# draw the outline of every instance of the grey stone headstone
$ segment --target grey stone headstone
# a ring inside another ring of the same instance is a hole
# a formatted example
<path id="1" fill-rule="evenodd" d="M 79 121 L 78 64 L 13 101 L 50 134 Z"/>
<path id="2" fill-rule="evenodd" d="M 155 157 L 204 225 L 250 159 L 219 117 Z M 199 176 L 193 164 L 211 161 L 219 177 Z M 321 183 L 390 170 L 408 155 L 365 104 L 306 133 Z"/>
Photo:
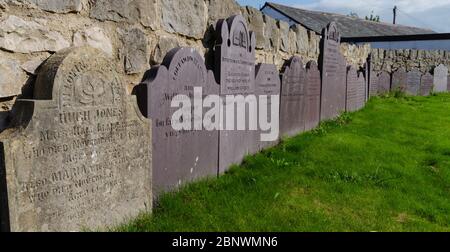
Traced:
<path id="1" fill-rule="evenodd" d="M 405 69 L 403 68 L 399 68 L 399 69 L 395 71 L 392 75 L 392 81 L 391 90 L 394 91 L 398 91 L 405 92 L 406 90 L 407 78 L 407 74 Z"/>
<path id="2" fill-rule="evenodd" d="M 388 93 L 390 92 L 391 78 L 389 73 L 382 71 L 378 76 L 378 93 L 379 95 Z"/>
<path id="3" fill-rule="evenodd" d="M 305 103 L 305 130 L 309 130 L 313 129 L 319 125 L 320 121 L 321 84 L 320 73 L 318 66 L 314 61 L 309 61 L 306 67 L 306 87 L 305 96 L 306 94 Z"/>
<path id="4" fill-rule="evenodd" d="M 112 66 L 111 61 L 96 49 L 86 47 L 65 49 L 51 56 L 41 68 L 37 78 L 33 100 L 17 100 L 14 110 L 12 127 L 1 134 L 2 159 L 1 168 L 5 172 L 8 196 L 10 231 L 79 231 L 85 228 L 94 229 L 118 224 L 146 210 L 152 209 L 151 171 L 151 121 L 142 116 L 137 105 L 135 97 L 128 96 L 118 73 Z"/>
<path id="5" fill-rule="evenodd" d="M 363 108 L 365 101 L 365 82 L 364 77 L 362 73 L 358 74 L 357 69 L 352 66 L 348 68 L 347 81 L 346 111 L 351 112 L 357 111 Z"/>
<path id="6" fill-rule="evenodd" d="M 209 129 L 209 125 L 202 125 L 202 117 L 195 117 L 194 111 L 198 109 L 204 116 L 209 109 L 203 108 L 202 104 L 194 104 L 194 88 L 202 88 L 202 95 L 219 95 L 219 86 L 215 81 L 213 73 L 207 70 L 203 59 L 195 49 L 189 48 L 177 48 L 170 51 L 166 56 L 161 66 L 153 68 L 147 73 L 144 81 L 134 89 L 138 99 L 139 105 L 144 115 L 153 121 L 153 189 L 155 198 L 164 192 L 173 190 L 189 182 L 206 177 L 217 176 L 218 158 L 218 130 L 208 131 L 203 126 Z M 176 95 L 184 95 L 188 96 L 193 107 L 189 110 L 191 117 L 191 129 L 175 130 L 172 126 L 171 121 L 173 114 L 181 108 L 172 108 L 171 103 Z M 200 122 L 199 127 L 194 127 L 195 122 Z"/>
<path id="7" fill-rule="evenodd" d="M 413 69 L 407 73 L 406 90 L 406 92 L 407 94 L 415 96 L 419 94 L 420 85 L 421 79 L 421 75 L 422 75 L 418 69 Z"/>
<path id="8" fill-rule="evenodd" d="M 305 97 L 306 75 L 306 71 L 300 58 L 294 55 L 285 65 L 281 80 L 281 90 L 280 113 L 280 132 L 281 136 L 294 136 L 304 131 L 305 129 Z"/>
<path id="9" fill-rule="evenodd" d="M 429 73 L 427 73 L 423 75 L 422 74 L 420 87 L 419 94 L 422 96 L 429 96 L 433 90 L 433 76 Z"/>
<path id="10" fill-rule="evenodd" d="M 271 108 L 273 100 L 272 100 L 271 96 L 280 95 L 281 88 L 281 84 L 279 72 L 276 66 L 272 64 L 258 64 L 256 67 L 256 77 L 255 81 L 256 87 L 256 92 L 257 97 L 264 95 L 268 96 L 267 111 L 267 115 L 268 121 L 272 122 L 276 118 L 272 118 Z M 278 140 L 271 142 L 264 142 L 260 141 L 260 133 L 268 133 L 259 130 L 257 136 L 256 136 L 259 142 L 258 151 L 275 146 L 279 142 Z M 258 105 L 259 109 L 262 108 Z"/>
<path id="11" fill-rule="evenodd" d="M 215 74 L 217 82 L 220 84 L 220 94 L 224 100 L 224 108 L 227 106 L 233 106 L 233 104 L 226 104 L 225 97 L 228 95 L 252 95 L 255 91 L 255 51 L 256 41 L 254 33 L 249 30 L 246 21 L 241 15 L 236 15 L 224 20 L 219 20 L 217 24 L 218 39 L 215 48 Z M 220 131 L 219 150 L 219 173 L 223 173 L 233 164 L 240 164 L 246 155 L 252 153 L 258 143 L 256 135 L 256 131 L 250 131 L 247 126 L 247 130 L 226 130 Z M 238 101 L 234 106 L 246 106 L 245 111 L 238 111 L 239 113 L 246 112 L 246 117 L 247 125 L 249 125 L 249 106 L 250 103 L 242 103 Z M 224 111 L 224 122 L 228 120 Z"/>
<path id="12" fill-rule="evenodd" d="M 321 109 L 321 119 L 324 120 L 332 119 L 338 116 L 340 112 L 345 111 L 346 81 L 346 63 L 344 58 L 340 52 L 340 33 L 335 23 L 332 22 L 324 29 L 323 34 L 321 61 L 322 86 Z"/>
<path id="13" fill-rule="evenodd" d="M 440 65 L 434 69 L 434 91 L 437 92 L 447 92 L 448 76 L 449 72 L 447 67 L 441 64 L 442 65 Z"/>

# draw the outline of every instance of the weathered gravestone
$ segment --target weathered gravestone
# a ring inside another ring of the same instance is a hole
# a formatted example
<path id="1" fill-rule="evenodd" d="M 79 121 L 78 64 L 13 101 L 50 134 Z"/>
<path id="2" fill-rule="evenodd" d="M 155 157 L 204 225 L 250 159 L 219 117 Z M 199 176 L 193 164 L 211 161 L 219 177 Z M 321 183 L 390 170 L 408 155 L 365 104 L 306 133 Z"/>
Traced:
<path id="1" fill-rule="evenodd" d="M 246 21 L 241 15 L 231 17 L 226 20 L 219 20 L 216 29 L 218 33 L 218 39 L 215 46 L 215 71 L 216 79 L 220 85 L 220 94 L 224 100 L 224 126 L 225 130 L 220 131 L 219 150 L 219 173 L 223 173 L 233 164 L 240 164 L 246 154 L 250 154 L 258 144 L 257 130 L 250 130 L 250 126 L 256 124 L 255 129 L 257 129 L 257 118 L 250 118 L 249 114 L 250 110 L 257 110 L 256 105 L 257 100 L 247 99 L 242 99 L 242 96 L 253 95 L 255 91 L 255 51 L 256 41 L 254 33 L 249 30 Z M 239 129 L 237 123 L 245 112 L 245 127 Z M 236 113 L 227 113 L 226 109 L 235 108 Z M 227 96 L 231 96 L 236 99 L 226 99 Z"/>
<path id="2" fill-rule="evenodd" d="M 403 68 L 399 68 L 399 69 L 395 71 L 392 75 L 392 81 L 391 90 L 394 91 L 398 91 L 405 92 L 406 90 L 407 78 L 407 74 L 405 69 Z"/>
<path id="3" fill-rule="evenodd" d="M 365 106 L 367 99 L 366 101 L 367 89 L 367 81 L 365 77 L 365 72 L 363 71 L 358 71 L 358 81 L 359 85 L 358 94 L 358 103 L 359 109 L 361 109 Z"/>
<path id="4" fill-rule="evenodd" d="M 378 76 L 378 95 L 386 94 L 386 93 L 390 92 L 391 80 L 390 74 L 386 72 L 382 71 Z"/>
<path id="5" fill-rule="evenodd" d="M 450 91 L 450 74 L 447 79 L 447 84 L 448 82 L 447 87 L 447 91 Z"/>
<path id="6" fill-rule="evenodd" d="M 306 67 L 306 87 L 305 96 L 306 94 L 305 103 L 305 130 L 309 130 L 313 129 L 319 125 L 320 121 L 320 101 L 321 87 L 320 72 L 317 64 L 313 61 L 309 61 Z"/>
<path id="7" fill-rule="evenodd" d="M 437 92 L 447 92 L 448 76 L 448 68 L 442 64 L 440 65 L 434 69 L 434 91 Z"/>
<path id="8" fill-rule="evenodd" d="M 372 97 L 377 96 L 378 94 L 378 73 L 374 71 L 371 68 L 370 72 L 369 81 L 369 98 Z"/>
<path id="9" fill-rule="evenodd" d="M 279 120 L 279 108 L 281 85 L 279 73 L 275 65 L 271 64 L 258 64 L 256 68 L 256 77 L 255 82 L 256 86 L 256 90 L 255 92 L 258 97 L 263 96 L 267 96 L 267 106 L 265 109 L 259 102 L 259 118 L 265 113 L 264 117 L 267 117 L 267 122 L 272 122 L 275 120 Z M 269 142 L 261 141 L 260 135 L 269 133 L 267 131 L 260 129 L 258 132 L 257 137 L 259 141 L 258 151 L 275 146 L 278 142 L 279 134 L 276 141 Z M 272 103 L 277 101 L 278 105 L 276 111 L 272 111 Z M 272 118 L 272 114 L 274 116 L 278 116 L 278 118 Z M 278 96 L 278 98 L 273 99 L 275 98 L 271 96 Z"/>
<path id="10" fill-rule="evenodd" d="M 347 81 L 346 111 L 353 112 L 361 109 L 364 107 L 365 99 L 365 81 L 364 77 L 362 73 L 358 73 L 357 69 L 352 66 L 348 68 Z"/>
<path id="11" fill-rule="evenodd" d="M 13 112 L 14 116 L 12 127 L 1 134 L 1 169 L 5 171 L 8 194 L 9 224 L 11 231 L 78 231 L 84 228 L 94 228 L 117 224 L 152 207 L 151 174 L 151 122 L 140 114 L 135 98 L 127 95 L 122 81 L 108 59 L 98 50 L 86 47 L 65 49 L 51 56 L 42 67 L 36 81 L 33 100 L 17 100 Z"/>
<path id="12" fill-rule="evenodd" d="M 422 75 L 421 80 L 420 88 L 419 93 L 421 96 L 429 96 L 433 90 L 433 76 L 429 73 L 427 72 L 426 74 Z"/>
<path id="13" fill-rule="evenodd" d="M 294 55 L 285 65 L 281 80 L 281 89 L 280 112 L 280 132 L 281 136 L 294 136 L 304 131 L 305 129 L 305 97 L 306 75 L 306 71 L 300 58 Z"/>
<path id="14" fill-rule="evenodd" d="M 421 74 L 419 70 L 417 69 L 413 69 L 407 73 L 406 86 L 406 93 L 410 95 L 414 95 L 414 96 L 418 95 L 420 87 L 421 78 Z"/>
<path id="15" fill-rule="evenodd" d="M 365 93 L 365 104 L 369 99 L 369 82 L 370 84 L 369 75 L 369 63 L 365 63 L 364 68 L 364 75 L 365 87 L 364 85 Z"/>
<path id="16" fill-rule="evenodd" d="M 208 109 L 203 107 L 202 99 L 207 95 L 219 95 L 219 86 L 215 81 L 213 73 L 207 70 L 203 58 L 192 48 L 177 48 L 170 51 L 166 56 L 161 66 L 154 67 L 147 73 L 143 82 L 135 88 L 141 110 L 145 116 L 152 119 L 153 125 L 153 190 L 156 197 L 163 192 L 172 190 L 186 183 L 201 178 L 211 176 L 217 176 L 218 158 L 218 132 L 212 123 L 220 118 L 203 121 L 202 117 L 207 114 Z M 186 112 L 184 129 L 172 128 L 172 117 L 180 109 L 179 104 L 175 107 L 171 107 L 171 103 L 176 101 L 183 102 L 179 95 L 183 95 L 190 98 L 185 101 L 191 104 L 182 112 Z"/>
<path id="17" fill-rule="evenodd" d="M 322 81 L 321 114 L 321 119 L 323 120 L 332 119 L 338 116 L 340 112 L 345 111 L 346 101 L 345 102 L 346 90 L 346 65 L 344 57 L 340 54 L 340 34 L 335 23 L 333 21 L 324 29 L 322 42 L 321 67 Z"/>

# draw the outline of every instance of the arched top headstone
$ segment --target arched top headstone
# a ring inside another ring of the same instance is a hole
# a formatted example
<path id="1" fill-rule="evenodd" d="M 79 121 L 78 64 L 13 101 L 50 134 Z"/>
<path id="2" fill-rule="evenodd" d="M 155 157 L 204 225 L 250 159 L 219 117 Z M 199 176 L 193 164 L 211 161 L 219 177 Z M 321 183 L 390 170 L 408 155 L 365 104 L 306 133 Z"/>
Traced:
<path id="1" fill-rule="evenodd" d="M 207 95 L 219 95 L 219 86 L 215 81 L 212 71 L 207 70 L 202 56 L 194 48 L 175 48 L 167 53 L 161 65 L 153 67 L 146 75 L 143 82 L 135 88 L 141 109 L 146 116 L 153 119 L 153 191 L 156 198 L 164 192 L 173 190 L 187 183 L 200 178 L 212 176 L 217 174 L 218 148 L 218 134 L 216 130 L 208 131 L 212 123 L 208 124 L 206 122 L 211 120 L 203 120 L 203 103 L 196 100 L 197 93 L 201 98 Z M 190 111 L 182 121 L 189 123 L 188 127 L 181 130 L 174 129 L 171 118 L 180 108 L 171 106 L 172 102 L 180 95 L 186 96 L 194 107 L 187 106 L 185 112 Z M 201 89 L 201 94 L 194 91 Z M 192 111 L 202 111 L 198 114 Z"/>
<path id="2" fill-rule="evenodd" d="M 341 36 L 336 23 L 334 22 L 330 22 L 324 30 L 324 32 L 325 40 L 329 41 L 333 41 L 337 43 L 338 44 L 340 44 L 341 38 Z"/>
<path id="3" fill-rule="evenodd" d="M 314 61 L 309 61 L 306 65 L 306 69 L 309 70 L 318 70 L 318 64 Z"/>
<path id="4" fill-rule="evenodd" d="M 433 76 L 431 75 L 432 74 L 428 72 L 424 74 L 423 74 L 421 78 L 420 89 L 419 94 L 422 96 L 426 96 L 430 95 L 433 90 Z"/>
<path id="5" fill-rule="evenodd" d="M 441 64 L 435 68 L 434 71 L 434 90 L 437 92 L 445 92 L 447 91 L 448 73 L 448 69 L 445 65 Z"/>
<path id="6" fill-rule="evenodd" d="M 225 20 L 220 20 L 217 24 L 217 28 L 220 32 L 221 36 L 219 40 L 219 43 L 228 47 L 232 47 L 236 50 L 241 50 L 242 54 L 244 52 L 255 56 L 256 39 L 253 32 L 249 30 L 246 19 L 241 15 L 237 15 L 229 18 Z"/>
<path id="7" fill-rule="evenodd" d="M 219 20 L 216 27 L 218 37 L 216 41 L 215 50 L 215 74 L 217 82 L 221 85 L 221 94 L 246 94 L 254 92 L 255 64 L 255 53 L 256 41 L 255 34 L 249 30 L 247 23 L 242 15 L 236 15 L 224 20 Z"/>
<path id="8" fill-rule="evenodd" d="M 406 93 L 407 93 L 411 95 L 418 95 L 420 87 L 422 73 L 416 68 L 414 68 L 407 72 L 406 78 L 407 80 Z"/>
<path id="9" fill-rule="evenodd" d="M 208 81 L 208 71 L 206 68 L 203 57 L 193 48 L 175 48 L 168 52 L 161 65 L 151 69 L 144 81 L 148 83 L 151 82 L 155 82 L 155 78 L 160 79 L 164 82 L 171 81 L 178 82 L 183 85 L 205 86 Z"/>
<path id="10" fill-rule="evenodd" d="M 304 70 L 302 58 L 298 56 L 293 56 L 287 61 L 285 63 L 282 68 L 282 74 L 284 75 L 292 71 L 300 71 Z"/>
<path id="11" fill-rule="evenodd" d="M 34 99 L 39 100 L 52 100 L 58 103 L 60 108 L 69 107 L 80 107 L 102 105 L 110 105 L 119 104 L 122 98 L 125 94 L 125 88 L 116 70 L 104 54 L 97 49 L 90 47 L 67 48 L 50 57 L 42 67 L 38 75 L 34 89 Z"/>
<path id="12" fill-rule="evenodd" d="M 86 47 L 66 49 L 51 56 L 43 65 L 38 75 L 34 100 L 17 100 L 12 114 L 14 127 L 0 135 L 3 158 L 0 163 L 0 170 L 6 171 L 9 209 L 5 209 L 6 205 L 0 205 L 2 211 L 9 211 L 11 231 L 79 231 L 86 228 L 91 229 L 103 228 L 119 223 L 144 211 L 151 211 L 152 202 L 151 177 L 152 171 L 151 120 L 146 119 L 139 111 L 135 97 L 126 94 L 124 84 L 101 50 Z"/>
<path id="13" fill-rule="evenodd" d="M 406 81 L 407 83 L 406 77 L 406 73 L 407 75 L 405 68 L 402 67 L 398 69 L 392 74 L 392 77 L 391 90 L 396 91 L 405 91 L 406 89 Z"/>
<path id="14" fill-rule="evenodd" d="M 391 78 L 390 73 L 386 72 L 387 71 L 383 71 L 378 74 L 378 94 L 382 94 L 390 92 L 391 86 Z"/>
<path id="15" fill-rule="evenodd" d="M 303 65 L 302 59 L 297 56 L 293 56 L 290 60 L 286 62 L 283 68 L 282 75 L 282 94 L 285 95 L 289 94 L 290 96 L 303 94 L 306 74 L 306 70 Z"/>

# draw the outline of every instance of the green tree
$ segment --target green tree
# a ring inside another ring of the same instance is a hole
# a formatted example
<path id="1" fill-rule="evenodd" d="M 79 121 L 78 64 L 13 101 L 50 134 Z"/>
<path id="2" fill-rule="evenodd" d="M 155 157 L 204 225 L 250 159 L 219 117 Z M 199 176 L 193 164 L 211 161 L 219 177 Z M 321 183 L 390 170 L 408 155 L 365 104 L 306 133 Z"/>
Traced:
<path id="1" fill-rule="evenodd" d="M 380 22 L 380 16 L 378 15 L 374 15 L 374 14 L 373 10 L 370 15 L 371 16 L 367 16 L 366 15 L 365 20 L 376 22 Z"/>

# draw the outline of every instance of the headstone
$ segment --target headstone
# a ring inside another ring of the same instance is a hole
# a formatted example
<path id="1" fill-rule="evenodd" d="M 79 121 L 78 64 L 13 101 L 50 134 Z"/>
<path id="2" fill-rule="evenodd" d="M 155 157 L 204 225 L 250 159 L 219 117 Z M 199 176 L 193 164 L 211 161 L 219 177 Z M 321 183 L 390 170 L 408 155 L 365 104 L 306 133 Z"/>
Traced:
<path id="1" fill-rule="evenodd" d="M 414 96 L 418 95 L 420 87 L 421 78 L 421 74 L 419 70 L 417 69 L 413 69 L 407 73 L 406 89 L 406 93 Z"/>
<path id="2" fill-rule="evenodd" d="M 66 49 L 51 56 L 41 68 L 36 81 L 33 100 L 17 100 L 14 110 L 12 127 L 1 134 L 1 170 L 5 171 L 8 194 L 9 224 L 11 231 L 79 231 L 86 228 L 93 229 L 119 224 L 129 218 L 152 208 L 151 173 L 151 122 L 140 114 L 135 97 L 126 95 L 124 84 L 108 59 L 97 49 L 83 47 Z"/>
<path id="3" fill-rule="evenodd" d="M 404 68 L 399 68 L 399 69 L 395 71 L 392 75 L 392 81 L 391 90 L 394 91 L 398 91 L 405 92 L 406 90 L 407 78 L 407 74 Z"/>
<path id="4" fill-rule="evenodd" d="M 369 85 L 369 97 L 373 97 L 378 95 L 378 84 L 379 80 L 378 77 L 378 73 L 374 71 L 370 70 Z"/>
<path id="5" fill-rule="evenodd" d="M 358 71 L 358 82 L 359 86 L 358 93 L 358 105 L 359 109 L 362 109 L 365 105 L 367 100 L 366 99 L 367 90 L 366 92 L 367 85 L 367 81 L 365 77 L 365 72 L 361 71 Z"/>
<path id="6" fill-rule="evenodd" d="M 364 68 L 364 72 L 365 88 L 364 86 L 365 92 L 365 101 L 366 103 L 369 99 L 369 82 L 370 84 L 369 75 L 369 63 L 365 63 Z"/>
<path id="7" fill-rule="evenodd" d="M 426 74 L 422 75 L 421 80 L 420 89 L 419 94 L 422 96 L 429 96 L 433 90 L 433 76 L 429 73 L 427 72 Z"/>
<path id="8" fill-rule="evenodd" d="M 352 66 L 348 68 L 347 81 L 346 111 L 351 112 L 358 111 L 364 107 L 365 99 L 365 82 L 364 77 L 362 73 L 358 73 L 355 67 Z"/>
<path id="9" fill-rule="evenodd" d="M 442 64 L 440 65 L 434 69 L 434 91 L 437 92 L 447 92 L 448 76 L 448 68 Z"/>
<path id="10" fill-rule="evenodd" d="M 378 94 L 380 95 L 385 94 L 390 92 L 391 79 L 389 73 L 382 71 L 378 76 Z"/>
<path id="11" fill-rule="evenodd" d="M 202 125 L 202 118 L 195 117 L 195 111 L 199 111 L 204 115 L 206 111 L 201 104 L 194 104 L 194 88 L 202 88 L 201 95 L 219 95 L 219 86 L 215 81 L 213 73 L 207 70 L 203 59 L 198 52 L 190 48 L 177 48 L 170 51 L 166 56 L 161 66 L 155 67 L 148 72 L 143 83 L 135 88 L 141 110 L 145 116 L 153 120 L 153 189 L 155 198 L 163 193 L 177 188 L 187 183 L 204 177 L 217 176 L 218 156 L 218 130 L 207 130 L 210 125 Z M 191 107 L 188 112 L 191 116 L 190 128 L 176 130 L 172 127 L 171 120 L 178 107 L 171 107 L 171 103 L 179 95 L 184 95 L 190 98 Z"/>
<path id="12" fill-rule="evenodd" d="M 340 34 L 335 23 L 331 22 L 323 32 L 323 43 L 321 59 L 322 88 L 321 107 L 321 119 L 324 120 L 333 119 L 338 116 L 340 112 L 345 111 L 346 81 L 346 64 L 344 59 L 340 52 Z"/>
<path id="13" fill-rule="evenodd" d="M 267 97 L 267 120 L 271 122 L 276 119 L 272 117 L 272 113 L 271 108 L 274 101 L 271 96 L 280 96 L 281 86 L 280 76 L 276 66 L 272 64 L 258 64 L 256 68 L 256 77 L 255 81 L 256 89 L 256 95 L 259 96 L 263 95 Z M 259 142 L 258 151 L 261 150 L 272 147 L 278 144 L 278 140 L 271 142 L 260 141 L 260 135 L 266 132 L 259 130 L 257 136 Z M 261 112 L 261 103 L 258 107 Z M 276 114 L 279 116 L 279 109 Z M 281 101 L 278 97 L 277 102 Z"/>
<path id="14" fill-rule="evenodd" d="M 448 82 L 447 87 L 447 91 L 450 92 L 450 74 L 447 79 L 447 84 Z"/>
<path id="15" fill-rule="evenodd" d="M 317 65 L 314 61 L 310 61 L 306 67 L 306 89 L 305 93 L 306 97 L 305 102 L 305 130 L 309 130 L 313 129 L 319 125 L 320 121 L 320 103 L 321 87 L 320 72 Z"/>
<path id="16" fill-rule="evenodd" d="M 254 33 L 249 30 L 246 21 L 241 15 L 231 17 L 226 20 L 219 20 L 217 24 L 218 39 L 215 48 L 215 71 L 216 79 L 220 85 L 220 95 L 225 99 L 228 94 L 233 96 L 240 95 L 253 95 L 255 91 L 255 51 L 256 41 Z M 246 154 L 250 154 L 258 144 L 256 132 L 250 130 L 246 127 L 247 130 L 225 130 L 220 131 L 219 149 L 219 173 L 223 173 L 233 164 L 240 164 Z M 249 110 L 254 104 L 237 101 L 234 104 L 224 101 L 224 108 L 231 106 L 235 106 L 236 110 L 240 107 L 247 107 L 243 111 L 236 111 L 239 113 L 246 112 L 246 117 L 247 127 L 249 124 Z M 225 124 L 229 123 L 230 118 L 227 118 L 225 111 L 224 118 Z M 237 128 L 235 119 L 235 129 Z"/>
<path id="17" fill-rule="evenodd" d="M 284 70 L 282 74 L 281 83 L 280 117 L 280 132 L 281 136 L 294 136 L 304 131 L 305 129 L 305 97 L 306 75 L 306 71 L 300 58 L 294 55 L 285 65 Z"/>

